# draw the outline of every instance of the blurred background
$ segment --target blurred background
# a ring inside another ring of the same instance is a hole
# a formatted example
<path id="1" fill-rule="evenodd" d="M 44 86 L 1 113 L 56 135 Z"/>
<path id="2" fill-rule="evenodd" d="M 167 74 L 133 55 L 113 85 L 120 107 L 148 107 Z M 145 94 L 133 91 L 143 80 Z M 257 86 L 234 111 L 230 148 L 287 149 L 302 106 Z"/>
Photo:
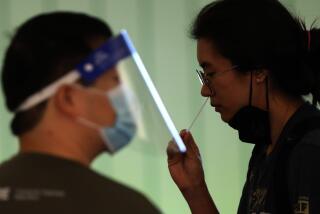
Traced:
<path id="1" fill-rule="evenodd" d="M 55 0 L 0 0 L 0 67 L 2 67 L 2 61 L 5 50 L 15 29 L 26 20 L 39 13 L 53 11 L 79 11 L 99 17 L 108 23 L 117 34 L 121 29 L 127 29 L 149 72 L 178 130 L 188 127 L 204 100 L 200 95 L 200 84 L 194 69 L 199 68 L 196 58 L 196 42 L 189 38 L 189 28 L 195 16 L 203 6 L 210 2 L 209 0 Z M 194 137 L 200 148 L 202 155 L 206 178 L 209 189 L 221 213 L 236 213 L 237 208 L 245 178 L 252 145 L 240 143 L 236 132 L 230 128 L 220 120 L 220 116 L 208 104 L 196 122 L 192 130 Z M 165 151 L 156 155 L 137 151 L 129 147 L 112 157 L 106 154 L 97 158 L 93 165 L 97 171 L 136 189 L 142 192 L 147 196 L 165 213 L 177 214 L 190 212 L 186 203 L 170 177 L 167 167 Z M 9 125 L 11 116 L 5 108 L 2 91 L 0 97 L 0 162 L 4 161 L 17 152 L 18 145 L 17 140 L 10 134 Z M 320 17 L 320 0 L 315 0 L 281 0 L 291 11 L 304 19 L 309 27 L 313 20 Z"/>

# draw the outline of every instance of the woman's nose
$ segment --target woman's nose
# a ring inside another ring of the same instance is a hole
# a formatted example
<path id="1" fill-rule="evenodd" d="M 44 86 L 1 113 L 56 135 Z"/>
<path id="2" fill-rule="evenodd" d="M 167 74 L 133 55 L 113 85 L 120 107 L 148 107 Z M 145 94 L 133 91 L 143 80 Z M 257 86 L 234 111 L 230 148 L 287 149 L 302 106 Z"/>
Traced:
<path id="1" fill-rule="evenodd" d="M 208 97 L 212 96 L 212 89 L 208 86 L 205 84 L 203 84 L 201 90 L 201 95 L 204 97 Z"/>

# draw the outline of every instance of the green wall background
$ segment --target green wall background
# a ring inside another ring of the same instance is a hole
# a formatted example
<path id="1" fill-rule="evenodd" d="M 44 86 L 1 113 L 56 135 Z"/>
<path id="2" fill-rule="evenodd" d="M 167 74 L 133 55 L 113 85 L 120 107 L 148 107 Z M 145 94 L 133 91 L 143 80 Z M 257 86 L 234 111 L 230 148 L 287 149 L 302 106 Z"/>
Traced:
<path id="1" fill-rule="evenodd" d="M 2 62 L 3 54 L 16 27 L 29 18 L 42 12 L 59 10 L 80 11 L 97 16 L 108 22 L 116 33 L 123 28 L 128 30 L 164 102 L 178 129 L 187 128 L 204 100 L 200 95 L 200 85 L 194 72 L 198 65 L 196 59 L 196 43 L 188 38 L 188 30 L 191 22 L 197 13 L 210 0 L 53 0 L 0 0 L 0 67 Z M 214 199 L 221 213 L 236 213 L 237 208 L 246 174 L 247 166 L 252 147 L 239 142 L 236 132 L 220 121 L 220 116 L 207 105 L 192 130 L 194 136 L 201 150 L 207 183 Z M 129 147 L 115 156 L 102 155 L 94 162 L 93 167 L 100 172 L 143 192 L 166 213 L 190 213 L 187 205 L 168 173 L 165 153 L 156 155 L 142 153 Z M 0 161 L 8 159 L 17 151 L 18 145 L 17 141 L 11 134 L 8 126 L 11 116 L 5 109 L 2 93 L 0 96 Z M 320 0 L 287 0 L 283 2 L 293 11 L 305 19 L 309 24 L 320 15 Z"/>

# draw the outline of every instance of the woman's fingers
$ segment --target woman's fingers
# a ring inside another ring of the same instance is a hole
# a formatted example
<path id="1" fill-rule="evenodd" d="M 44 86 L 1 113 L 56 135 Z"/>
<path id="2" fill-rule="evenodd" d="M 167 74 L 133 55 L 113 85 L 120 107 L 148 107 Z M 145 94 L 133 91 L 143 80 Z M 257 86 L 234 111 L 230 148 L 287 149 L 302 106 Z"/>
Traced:
<path id="1" fill-rule="evenodd" d="M 168 165 L 171 166 L 180 162 L 181 160 L 182 162 L 182 155 L 179 150 L 176 144 L 172 139 L 168 144 L 167 149 Z"/>
<path id="2" fill-rule="evenodd" d="M 200 153 L 198 148 L 191 133 L 187 130 L 182 130 L 180 133 L 180 135 L 187 149 L 186 153 L 181 153 L 178 148 L 178 147 L 174 141 L 172 139 L 169 143 L 167 147 L 168 163 L 170 165 L 176 164 L 177 163 L 183 160 L 186 156 L 190 158 L 200 159 L 201 161 Z"/>
<path id="3" fill-rule="evenodd" d="M 197 145 L 196 144 L 192 135 L 190 132 L 187 132 L 185 136 L 185 141 L 188 145 L 188 146 L 195 154 L 200 155 L 200 152 Z"/>

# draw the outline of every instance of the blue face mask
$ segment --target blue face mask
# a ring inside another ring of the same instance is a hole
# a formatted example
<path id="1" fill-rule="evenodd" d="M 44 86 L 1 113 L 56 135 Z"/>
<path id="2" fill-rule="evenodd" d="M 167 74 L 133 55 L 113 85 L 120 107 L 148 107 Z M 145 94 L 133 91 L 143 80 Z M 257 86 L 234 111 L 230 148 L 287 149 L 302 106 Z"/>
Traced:
<path id="1" fill-rule="evenodd" d="M 128 145 L 135 135 L 137 128 L 136 118 L 134 117 L 132 108 L 129 107 L 137 107 L 134 96 L 133 92 L 129 90 L 125 87 L 120 85 L 120 86 L 107 92 L 107 97 L 111 102 L 114 109 L 116 113 L 116 121 L 113 127 L 107 127 L 100 129 L 101 135 L 110 153 L 113 153 L 119 150 L 125 146 Z"/>
<path id="2" fill-rule="evenodd" d="M 91 128 L 98 130 L 107 148 L 108 152 L 112 154 L 118 151 L 125 146 L 128 145 L 135 135 L 137 130 L 137 119 L 133 113 L 134 112 L 139 112 L 138 104 L 132 91 L 122 85 L 121 85 L 107 92 L 106 97 L 111 103 L 116 113 L 116 121 L 114 125 L 110 127 L 101 127 L 94 123 L 83 118 L 77 118 L 77 121 Z"/>

